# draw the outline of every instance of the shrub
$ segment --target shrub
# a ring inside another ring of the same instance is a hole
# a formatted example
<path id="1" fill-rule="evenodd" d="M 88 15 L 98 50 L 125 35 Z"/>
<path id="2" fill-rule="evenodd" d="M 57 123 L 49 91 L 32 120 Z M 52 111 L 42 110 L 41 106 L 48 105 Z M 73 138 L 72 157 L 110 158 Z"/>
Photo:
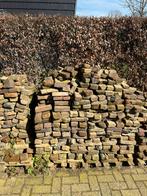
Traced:
<path id="1" fill-rule="evenodd" d="M 43 77 L 47 75 L 54 69 L 70 65 L 75 66 L 84 63 L 89 63 L 93 65 L 98 64 L 102 67 L 110 66 L 117 69 L 121 76 L 126 77 L 129 82 L 129 84 L 140 88 L 143 90 L 147 90 L 147 73 L 146 54 L 147 36 L 146 32 L 147 22 L 147 18 L 130 17 L 112 18 L 93 18 L 71 17 L 39 16 L 35 17 L 27 15 L 23 16 L 7 15 L 5 14 L 0 16 L 0 24 L 1 22 L 0 31 L 0 57 L 1 59 L 0 64 L 1 74 L 22 73 L 26 73 L 31 81 L 32 80 L 38 84 Z"/>

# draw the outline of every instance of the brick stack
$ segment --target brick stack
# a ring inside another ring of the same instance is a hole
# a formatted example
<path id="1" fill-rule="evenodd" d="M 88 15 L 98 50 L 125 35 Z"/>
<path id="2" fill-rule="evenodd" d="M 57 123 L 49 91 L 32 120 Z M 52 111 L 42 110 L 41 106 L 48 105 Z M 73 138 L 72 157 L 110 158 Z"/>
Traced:
<path id="1" fill-rule="evenodd" d="M 72 133 L 71 137 L 72 143 L 71 147 L 72 159 L 71 157 L 69 161 L 70 161 L 71 167 L 74 167 L 74 163 L 76 163 L 84 167 L 95 166 L 100 166 L 99 157 L 99 148 L 101 148 L 101 143 L 100 138 L 94 137 L 94 132 L 95 134 L 96 130 L 93 124 L 89 122 L 88 123 L 88 118 L 92 117 L 91 116 L 89 112 L 79 111 L 73 111 L 75 110 L 71 111 L 71 133 Z M 89 137 L 88 133 L 88 129 L 90 129 L 93 134 Z"/>
<path id="2" fill-rule="evenodd" d="M 26 75 L 22 75 L 18 76 L 12 75 L 13 76 L 5 77 L 1 77 L 0 80 L 0 161 L 2 162 L 6 162 L 8 166 L 15 165 L 30 165 L 32 162 L 32 155 L 33 151 L 29 146 L 30 141 L 29 134 L 28 132 L 32 130 L 27 129 L 27 126 L 29 122 L 29 118 L 30 110 L 29 106 L 31 102 L 34 91 L 35 90 L 34 85 L 29 85 L 27 81 Z"/>
<path id="3" fill-rule="evenodd" d="M 108 111 L 115 111 L 115 104 L 111 103 L 109 107 L 108 102 L 110 98 L 113 94 L 112 90 L 115 88 L 109 84 L 116 82 L 111 80 L 107 87 L 107 82 L 108 75 L 110 71 L 108 70 L 99 70 L 98 67 L 90 67 L 90 65 L 85 64 L 84 67 L 80 68 L 80 78 L 78 86 L 74 95 L 73 110 L 77 110 L 82 113 L 87 117 L 85 125 L 87 123 L 86 130 L 87 134 L 85 138 L 84 143 L 88 141 L 94 146 L 87 146 L 88 151 L 84 154 L 85 160 L 86 165 L 93 166 L 100 166 L 100 157 L 102 163 L 106 165 L 106 157 L 105 155 L 108 148 L 104 145 L 109 145 L 111 150 L 112 141 L 109 142 L 109 144 L 105 142 L 107 133 L 106 131 L 113 133 L 113 129 L 117 127 L 114 122 L 109 120 L 109 115 Z M 117 114 L 112 113 L 110 117 L 115 119 Z M 117 147 L 113 147 L 113 151 L 109 152 L 109 153 L 112 158 L 112 152 L 114 155 L 114 150 Z M 110 74 L 117 74 L 112 69 Z M 114 157 L 113 161 L 117 160 Z M 114 76 L 119 79 L 117 75 Z M 116 144 L 118 141 L 113 142 Z M 103 149 L 101 148 L 103 143 Z M 120 136 L 120 130 L 119 133 Z M 117 134 L 117 129 L 116 132 Z"/>
<path id="4" fill-rule="evenodd" d="M 124 100 L 124 107 L 125 105 L 124 112 L 125 116 L 122 120 L 124 125 L 119 143 L 120 145 L 120 151 L 118 155 L 117 156 L 120 163 L 121 161 L 122 165 L 134 165 L 134 158 L 135 160 L 134 152 L 137 143 L 136 142 L 135 135 L 138 134 L 139 128 L 141 125 L 141 121 L 144 121 L 144 119 L 140 117 L 140 116 L 145 109 L 143 106 L 143 103 L 144 97 L 142 93 L 136 90 L 136 88 L 132 88 L 127 85 L 123 82 L 122 84 L 123 88 L 123 94 L 122 96 Z"/>
<path id="5" fill-rule="evenodd" d="M 51 148 L 50 144 L 49 146 L 49 141 L 52 137 L 52 119 L 51 121 L 52 115 L 51 117 L 52 106 L 51 93 L 55 91 L 52 87 L 54 83 L 54 82 L 51 76 L 48 79 L 47 77 L 43 84 L 44 85 L 40 92 L 37 95 L 37 100 L 38 104 L 35 109 L 35 136 L 36 134 L 35 143 L 35 154 L 38 155 L 42 155 L 46 153 L 50 154 Z"/>
<path id="6" fill-rule="evenodd" d="M 136 139 L 137 143 L 135 152 L 135 156 L 137 160 L 136 159 L 137 163 L 137 164 L 142 165 L 147 165 L 147 93 L 144 93 L 144 97 L 145 97 L 144 102 L 143 104 L 144 108 L 143 112 L 141 112 L 138 118 L 139 118 L 141 125 L 138 132 L 136 134 Z M 143 97 L 138 96 L 137 98 L 139 99 L 139 98 Z M 140 93 L 142 94 L 141 91 Z"/>
<path id="7" fill-rule="evenodd" d="M 60 81 L 56 78 L 58 77 L 51 77 L 53 76 L 49 77 L 44 80 L 43 87 L 37 97 L 38 101 L 38 105 L 35 110 L 36 114 L 35 119 L 35 126 L 36 138 L 35 143 L 36 155 L 41 154 L 49 153 L 51 162 L 49 165 L 50 167 L 53 166 L 53 162 L 56 166 L 60 165 L 63 167 L 67 166 L 67 154 L 69 150 L 69 147 L 67 146 L 68 142 L 68 138 L 71 138 L 70 127 L 69 122 L 70 124 L 70 98 L 69 93 L 68 91 L 70 86 L 67 84 L 71 81 L 66 80 L 64 81 Z M 61 75 L 63 74 L 59 75 L 61 80 L 63 80 Z"/>
<path id="8" fill-rule="evenodd" d="M 94 67 L 92 68 L 87 64 L 85 64 L 84 67 L 79 67 L 78 77 L 77 81 L 78 85 L 74 94 L 73 98 L 73 102 L 72 109 L 74 113 L 78 110 L 75 120 L 74 124 L 76 124 L 76 127 L 72 128 L 77 134 L 78 135 L 72 134 L 72 137 L 76 139 L 76 142 L 81 149 L 82 149 L 81 161 L 81 163 L 83 159 L 83 163 L 82 163 L 84 167 L 90 167 L 97 166 L 95 167 L 101 166 L 101 164 L 99 160 L 99 153 L 102 148 L 102 144 L 100 138 L 101 136 L 105 135 L 105 130 L 101 128 L 98 128 L 97 123 L 101 118 L 101 114 L 96 113 L 96 112 L 98 105 L 98 98 L 94 91 L 97 89 L 97 82 L 99 77 L 100 76 L 95 74 L 98 72 L 98 67 Z M 93 85 L 91 81 L 91 80 L 93 80 Z"/>
<path id="9" fill-rule="evenodd" d="M 54 86 L 58 91 L 59 92 L 54 92 L 52 93 L 53 105 L 53 109 L 52 113 L 53 119 L 53 129 L 52 136 L 55 138 L 57 138 L 58 142 L 56 146 L 52 145 L 52 142 L 51 145 L 53 149 L 51 157 L 51 159 L 57 166 L 66 167 L 67 167 L 67 155 L 69 152 L 70 148 L 68 144 L 71 137 L 70 118 L 70 99 L 69 92 L 64 92 L 63 89 L 65 87 L 60 87 L 63 85 L 57 85 L 60 84 L 64 84 L 65 86 L 66 82 L 62 82 L 60 83 L 59 81 L 55 80 L 55 82 Z M 62 92 L 59 91 L 60 90 L 62 90 Z"/>
<path id="10" fill-rule="evenodd" d="M 131 166 L 137 163 L 141 165 L 145 165 L 147 161 L 147 94 L 129 86 L 124 79 L 120 78 L 115 70 L 109 69 L 99 69 L 97 65 L 92 67 L 86 64 L 82 66 L 70 67 L 66 67 L 54 72 L 44 80 L 43 84 L 37 95 L 37 101 L 33 95 L 35 90 L 34 84 L 29 85 L 25 75 L 18 76 L 0 77 L 0 164 L 6 163 L 9 166 L 26 166 L 32 164 L 32 154 L 37 155 L 48 155 L 48 167 L 68 167 L 72 168 L 81 167 L 97 167 L 102 166 L 106 167 L 127 165 Z"/>
<path id="11" fill-rule="evenodd" d="M 40 142 L 39 146 L 47 144 L 51 154 L 50 159 L 54 166 L 61 165 L 61 167 L 72 167 L 72 168 L 81 166 L 84 167 L 103 166 L 107 167 L 111 166 L 134 165 L 134 151 L 136 147 L 136 134 L 138 134 L 139 129 L 146 120 L 147 107 L 142 104 L 146 103 L 145 97 L 143 93 L 127 85 L 126 80 L 120 78 L 115 70 L 109 69 L 99 69 L 98 66 L 92 67 L 86 64 L 75 68 L 66 68 L 52 76 L 46 79 L 38 97 L 38 107 L 51 107 L 48 110 L 49 115 L 48 122 L 40 118 L 40 124 L 42 124 L 39 129 L 40 132 L 44 131 L 44 135 L 48 131 L 44 129 L 44 123 L 48 123 L 50 127 L 49 130 L 49 136 L 44 140 L 43 133 L 40 140 L 36 129 L 37 142 Z M 36 142 L 36 152 L 38 152 L 38 145 Z M 44 152 L 43 148 L 40 152 Z M 142 143 L 145 144 L 144 139 Z M 38 115 L 39 111 L 35 114 Z"/>

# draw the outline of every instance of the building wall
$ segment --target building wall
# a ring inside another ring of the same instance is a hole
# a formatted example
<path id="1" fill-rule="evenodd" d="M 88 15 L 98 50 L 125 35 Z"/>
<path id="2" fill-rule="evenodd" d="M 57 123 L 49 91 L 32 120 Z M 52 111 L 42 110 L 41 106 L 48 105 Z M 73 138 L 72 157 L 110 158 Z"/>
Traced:
<path id="1" fill-rule="evenodd" d="M 0 10 L 1 10 L 12 13 L 31 13 L 33 14 L 42 13 L 50 15 L 66 15 L 66 16 L 75 14 L 75 10 L 76 0 L 0 0 Z"/>

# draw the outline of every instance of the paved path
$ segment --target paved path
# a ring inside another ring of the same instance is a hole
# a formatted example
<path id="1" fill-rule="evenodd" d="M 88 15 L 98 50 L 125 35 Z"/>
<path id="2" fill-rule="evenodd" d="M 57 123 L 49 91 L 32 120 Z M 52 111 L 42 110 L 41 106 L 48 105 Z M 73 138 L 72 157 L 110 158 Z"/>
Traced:
<path id="1" fill-rule="evenodd" d="M 46 176 L 35 176 L 37 177 L 29 176 L 20 176 L 8 178 L 4 178 L 1 174 L 0 179 L 0 195 L 21 196 L 142 196 L 147 196 L 147 167 L 145 168 L 124 168 L 120 170 L 115 169 L 107 170 L 106 169 L 102 170 L 90 169 L 86 171 L 82 170 L 74 171 L 75 172 L 61 170 L 53 174 L 53 172 Z"/>

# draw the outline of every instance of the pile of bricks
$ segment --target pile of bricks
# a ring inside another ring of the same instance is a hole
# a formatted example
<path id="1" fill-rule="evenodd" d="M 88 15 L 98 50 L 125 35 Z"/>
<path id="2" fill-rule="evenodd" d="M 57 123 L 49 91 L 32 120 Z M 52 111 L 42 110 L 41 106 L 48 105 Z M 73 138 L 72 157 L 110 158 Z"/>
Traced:
<path id="1" fill-rule="evenodd" d="M 39 111 L 38 108 L 44 108 L 44 110 L 48 110 L 49 117 L 48 122 L 43 120 L 41 116 L 39 124 L 35 119 L 37 129 L 36 130 L 36 152 L 44 152 L 43 146 L 48 148 L 52 165 L 57 166 L 66 167 L 68 166 L 73 168 L 81 166 L 84 167 L 103 166 L 108 167 L 112 165 L 118 166 L 127 165 L 134 165 L 134 150 L 138 144 L 136 141 L 136 134 L 138 134 L 141 124 L 147 120 L 147 109 L 144 103 L 146 103 L 144 94 L 135 88 L 130 87 L 127 84 L 125 79 L 121 79 L 115 70 L 107 69 L 99 69 L 98 66 L 91 67 L 90 65 L 85 64 L 85 65 L 74 68 L 69 67 L 45 79 L 43 86 L 38 96 L 38 104 L 36 114 L 42 116 L 44 111 Z M 144 137 L 142 141 L 146 141 Z M 47 122 L 49 127 L 46 127 Z"/>
<path id="2" fill-rule="evenodd" d="M 5 77 L 1 77 L 0 80 L 0 163 L 5 163 L 10 166 L 29 165 L 32 163 L 32 155 L 33 151 L 29 146 L 30 141 L 29 134 L 28 132 L 32 130 L 27 129 L 27 126 L 29 122 L 30 107 L 29 106 L 31 102 L 33 93 L 34 93 L 34 85 L 29 85 L 27 81 L 27 79 L 25 75 L 15 76 L 17 75 L 11 75 L 13 76 Z"/>
<path id="3" fill-rule="evenodd" d="M 101 69 L 97 66 L 91 66 L 85 63 L 85 65 L 73 67 L 66 67 L 54 72 L 43 81 L 43 85 L 34 96 L 35 86 L 28 83 L 25 75 L 18 76 L 0 77 L 0 163 L 5 163 L 10 166 L 23 165 L 27 166 L 32 164 L 32 155 L 40 156 L 45 155 L 48 163 L 48 167 L 66 167 L 73 168 L 82 167 L 86 168 L 91 167 L 98 167 L 102 166 L 106 167 L 115 166 L 119 167 L 125 165 L 133 166 L 135 162 L 144 166 L 147 161 L 147 94 L 129 86 L 125 79 L 121 79 L 115 70 L 109 69 Z M 37 100 L 35 100 L 35 95 L 37 95 Z M 31 112 L 31 118 L 29 115 Z"/>

